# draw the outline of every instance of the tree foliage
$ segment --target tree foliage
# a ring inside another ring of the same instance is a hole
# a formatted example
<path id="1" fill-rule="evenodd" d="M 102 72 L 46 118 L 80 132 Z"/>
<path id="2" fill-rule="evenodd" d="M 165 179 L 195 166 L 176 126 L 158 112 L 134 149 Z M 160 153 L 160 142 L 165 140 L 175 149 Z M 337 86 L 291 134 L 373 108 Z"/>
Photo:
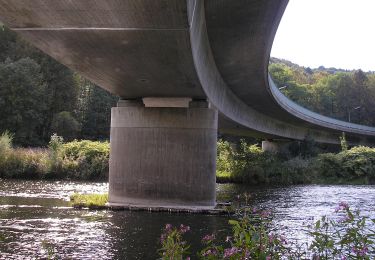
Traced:
<path id="1" fill-rule="evenodd" d="M 366 73 L 360 70 L 352 71 L 320 67 L 316 69 L 306 68 L 299 66 L 288 61 L 272 58 L 269 71 L 276 84 L 280 87 L 282 92 L 292 100 L 301 105 L 309 109 L 321 114 L 342 120 L 365 125 L 375 125 L 375 119 L 373 116 L 375 112 L 375 75 L 372 71 Z"/>
<path id="2" fill-rule="evenodd" d="M 42 146 L 47 144 L 51 135 L 56 132 L 67 140 L 78 138 L 95 139 L 109 139 L 110 109 L 115 103 L 117 98 L 74 73 L 67 68 L 33 47 L 20 38 L 13 32 L 3 26 L 0 29 L 0 132 L 8 131 L 14 134 L 14 143 L 19 146 Z"/>

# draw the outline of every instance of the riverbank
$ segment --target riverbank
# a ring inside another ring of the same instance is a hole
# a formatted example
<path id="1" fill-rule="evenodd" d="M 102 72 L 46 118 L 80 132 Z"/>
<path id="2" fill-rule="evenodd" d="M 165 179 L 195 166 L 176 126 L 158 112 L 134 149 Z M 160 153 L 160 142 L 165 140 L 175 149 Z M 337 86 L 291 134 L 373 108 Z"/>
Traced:
<path id="1" fill-rule="evenodd" d="M 43 179 L 66 180 L 79 180 L 104 181 L 108 181 L 109 153 L 109 143 L 105 142 L 91 141 L 87 140 L 64 143 L 61 137 L 55 135 L 51 137 L 51 140 L 48 147 L 43 149 L 38 149 L 12 148 L 12 139 L 10 135 L 6 133 L 0 136 L 0 178 L 11 179 L 9 178 L 20 179 Z"/>
<path id="2" fill-rule="evenodd" d="M 217 183 L 243 183 L 251 185 L 264 185 L 281 184 L 285 185 L 296 184 L 375 184 L 375 149 L 361 146 L 342 151 L 338 153 L 325 153 L 312 156 L 304 156 L 300 155 L 294 156 L 264 152 L 258 146 L 242 142 L 237 146 L 225 141 L 218 141 L 217 170 Z M 52 137 L 48 147 L 43 149 L 12 148 L 12 137 L 6 133 L 0 136 L 0 178 L 9 179 L 40 179 L 108 181 L 109 157 L 109 142 L 103 142 L 83 140 L 64 143 L 62 139 L 56 135 Z"/>
<path id="3" fill-rule="evenodd" d="M 362 146 L 354 147 L 350 149 L 344 149 L 338 153 L 323 153 L 312 156 L 294 156 L 264 152 L 258 146 L 249 144 L 242 142 L 238 147 L 234 148 L 229 142 L 219 141 L 218 146 L 217 173 L 217 183 L 224 183 L 228 182 L 239 183 L 243 183 L 257 185 L 282 184 L 286 185 L 295 184 L 375 184 L 375 149 Z"/>

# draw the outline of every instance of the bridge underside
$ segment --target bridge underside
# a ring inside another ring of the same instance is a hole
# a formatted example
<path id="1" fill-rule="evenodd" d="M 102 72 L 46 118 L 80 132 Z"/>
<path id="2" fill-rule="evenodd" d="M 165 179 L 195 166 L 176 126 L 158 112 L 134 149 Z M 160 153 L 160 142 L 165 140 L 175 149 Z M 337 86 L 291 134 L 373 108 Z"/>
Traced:
<path id="1" fill-rule="evenodd" d="M 123 100 L 112 112 L 110 171 L 110 202 L 114 204 L 211 206 L 215 204 L 215 180 L 216 130 L 226 133 L 256 136 L 260 138 L 302 140 L 308 135 L 318 142 L 338 143 L 342 132 L 346 132 L 349 143 L 375 143 L 375 129 L 330 119 L 306 110 L 283 97 L 268 75 L 268 60 L 274 36 L 288 0 L 135 0 L 0 0 L 0 20 L 27 40 L 46 53 L 105 89 L 120 96 Z M 184 105 L 167 102 L 163 99 L 145 107 L 141 100 L 165 97 L 192 100 Z"/>

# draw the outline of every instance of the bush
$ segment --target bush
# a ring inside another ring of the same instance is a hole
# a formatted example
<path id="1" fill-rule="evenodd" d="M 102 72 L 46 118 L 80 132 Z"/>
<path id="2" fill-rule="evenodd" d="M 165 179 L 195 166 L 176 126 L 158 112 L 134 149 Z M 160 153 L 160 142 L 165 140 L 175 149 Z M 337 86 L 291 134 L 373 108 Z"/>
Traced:
<path id="1" fill-rule="evenodd" d="M 107 179 L 108 175 L 109 167 L 109 142 L 82 141 L 78 141 L 74 141 L 69 143 L 64 144 L 61 151 L 63 160 L 62 172 L 65 172 L 69 177 L 74 179 L 95 180 L 101 179 L 99 180 Z"/>
<path id="2" fill-rule="evenodd" d="M 356 182 L 360 181 L 360 183 L 375 183 L 375 149 L 363 146 L 353 147 L 353 148 L 349 150 L 344 150 L 337 154 L 331 154 L 333 153 L 319 155 L 317 159 L 318 170 L 324 178 L 326 178 L 329 182 L 333 182 L 337 181 L 342 182 Z"/>
<path id="3" fill-rule="evenodd" d="M 269 176 L 268 178 L 270 183 L 294 184 L 298 184 L 311 183 L 315 182 L 317 177 L 316 175 L 317 171 L 315 171 L 314 165 L 315 159 L 304 159 L 301 157 L 296 157 L 286 161 L 275 164 L 272 169 L 269 169 Z"/>

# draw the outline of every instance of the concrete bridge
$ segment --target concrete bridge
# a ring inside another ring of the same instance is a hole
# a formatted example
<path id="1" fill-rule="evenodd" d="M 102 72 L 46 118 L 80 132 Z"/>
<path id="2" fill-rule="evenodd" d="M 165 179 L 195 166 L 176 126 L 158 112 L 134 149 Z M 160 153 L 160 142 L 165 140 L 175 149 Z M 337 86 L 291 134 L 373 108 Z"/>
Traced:
<path id="1" fill-rule="evenodd" d="M 110 173 L 110 204 L 163 206 L 212 207 L 215 203 L 215 165 L 217 130 L 226 133 L 257 136 L 270 140 L 303 140 L 308 134 L 318 142 L 337 143 L 342 132 L 346 132 L 349 143 L 373 143 L 375 139 L 375 128 L 340 121 L 311 112 L 294 103 L 281 94 L 268 74 L 268 62 L 274 36 L 288 1 L 284 0 L 78 0 L 0 0 L 0 20 L 34 45 L 57 60 L 86 77 L 98 85 L 122 98 L 112 111 Z"/>

